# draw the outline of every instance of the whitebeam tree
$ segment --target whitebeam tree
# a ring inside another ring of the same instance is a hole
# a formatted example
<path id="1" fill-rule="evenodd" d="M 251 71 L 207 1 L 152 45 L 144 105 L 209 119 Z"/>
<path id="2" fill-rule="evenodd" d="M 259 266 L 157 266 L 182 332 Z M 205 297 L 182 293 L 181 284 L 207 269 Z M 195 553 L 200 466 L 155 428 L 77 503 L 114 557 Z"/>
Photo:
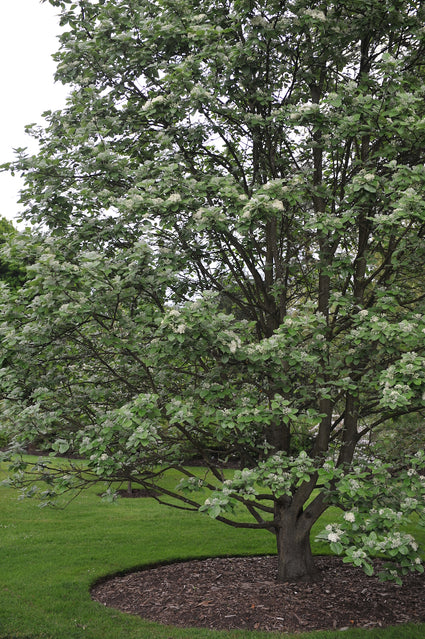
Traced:
<path id="1" fill-rule="evenodd" d="M 422 567 L 416 540 L 402 531 L 406 516 L 423 513 L 425 486 L 422 452 L 398 469 L 358 454 L 359 444 L 376 439 L 386 421 L 424 409 L 425 375 L 425 167 L 425 10 L 421 1 L 348 0 L 341 2 L 295 0 L 49 0 L 61 10 L 62 33 L 56 78 L 72 87 L 65 110 L 48 114 L 47 128 L 31 127 L 41 146 L 37 156 L 22 153 L 12 168 L 23 172 L 27 183 L 22 195 L 28 220 L 43 225 L 45 236 L 32 246 L 17 239 L 14 250 L 32 252 L 27 282 L 13 301 L 3 295 L 1 338 L 4 359 L 1 380 L 2 409 L 17 437 L 13 448 L 43 436 L 59 454 L 71 450 L 87 458 L 85 464 L 46 459 L 26 468 L 15 460 L 15 482 L 37 492 L 40 478 L 46 482 L 45 499 L 98 481 L 134 481 L 151 491 L 159 501 L 203 512 L 235 526 L 270 530 L 276 537 L 280 580 L 308 578 L 315 574 L 310 544 L 310 529 L 330 504 L 339 505 L 346 514 L 320 534 L 334 549 L 371 574 L 373 557 L 384 553 L 391 561 L 389 577 Z M 176 490 L 166 488 L 160 477 L 171 467 L 183 476 Z M 240 460 L 240 470 L 229 475 L 222 470 L 224 459 Z M 201 457 L 205 470 L 194 471 L 189 462 Z"/>

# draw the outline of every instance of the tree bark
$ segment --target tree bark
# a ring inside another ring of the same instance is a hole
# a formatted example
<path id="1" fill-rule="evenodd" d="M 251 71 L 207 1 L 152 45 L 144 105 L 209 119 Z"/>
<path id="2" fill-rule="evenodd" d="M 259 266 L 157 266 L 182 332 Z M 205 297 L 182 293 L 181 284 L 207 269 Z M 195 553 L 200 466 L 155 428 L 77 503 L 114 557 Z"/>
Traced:
<path id="1" fill-rule="evenodd" d="M 294 581 L 311 581 L 317 576 L 310 544 L 310 532 L 312 523 L 307 522 L 305 517 L 302 512 L 297 516 L 290 506 L 288 507 L 278 503 L 275 506 L 275 513 L 276 527 L 275 531 L 277 544 L 278 560 L 278 572 L 277 579 L 279 582 Z"/>

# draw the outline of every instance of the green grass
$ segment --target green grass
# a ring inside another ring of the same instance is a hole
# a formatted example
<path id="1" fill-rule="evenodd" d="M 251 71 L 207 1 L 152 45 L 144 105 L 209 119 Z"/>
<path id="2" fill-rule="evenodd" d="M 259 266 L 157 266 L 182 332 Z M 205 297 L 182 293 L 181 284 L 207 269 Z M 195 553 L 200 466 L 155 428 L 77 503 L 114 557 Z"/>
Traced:
<path id="1" fill-rule="evenodd" d="M 91 600 L 89 593 L 90 585 L 102 576 L 144 565 L 193 557 L 275 553 L 273 536 L 264 532 L 233 529 L 201 515 L 161 507 L 152 499 L 124 499 L 112 504 L 101 502 L 94 489 L 83 494 L 64 510 L 40 509 L 35 501 L 18 501 L 18 493 L 3 486 L 0 490 L 0 639 L 241 639 L 248 636 L 257 639 L 290 636 L 261 632 L 249 633 L 245 631 L 217 632 L 200 629 L 186 629 L 166 627 L 109 609 Z M 351 628 L 342 636 L 391 639 L 421 639 L 425 634 L 425 625 L 367 631 Z M 298 634 L 298 638 L 329 639 L 341 636 L 339 631 Z M 324 550 L 316 546 L 316 552 Z"/>

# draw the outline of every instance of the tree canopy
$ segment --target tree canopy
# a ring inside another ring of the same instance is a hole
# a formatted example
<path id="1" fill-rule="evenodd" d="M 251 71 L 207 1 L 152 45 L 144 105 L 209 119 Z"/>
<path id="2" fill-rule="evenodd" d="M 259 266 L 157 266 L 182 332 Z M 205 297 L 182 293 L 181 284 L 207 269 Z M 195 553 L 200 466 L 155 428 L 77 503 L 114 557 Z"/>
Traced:
<path id="1" fill-rule="evenodd" d="M 22 151 L 12 168 L 24 172 L 26 217 L 44 228 L 43 242 L 19 244 L 19 250 L 39 255 L 15 305 L 3 300 L 1 333 L 8 365 L 2 370 L 1 393 L 21 444 L 42 432 L 60 454 L 72 449 L 88 459 L 88 468 L 71 464 L 66 473 L 45 460 L 20 480 L 43 478 L 48 484 L 46 498 L 93 481 L 132 480 L 155 492 L 157 500 L 205 512 L 230 524 L 269 530 L 277 536 L 280 579 L 304 577 L 314 571 L 309 540 L 312 525 L 333 502 L 345 511 L 344 521 L 322 533 L 333 549 L 372 572 L 371 556 L 382 553 L 401 560 L 401 570 L 422 569 L 416 542 L 403 532 L 401 514 L 422 513 L 420 496 L 425 492 L 421 453 L 396 470 L 364 452 L 388 420 L 421 411 L 425 405 L 424 344 L 425 170 L 424 5 L 415 1 L 351 0 L 325 3 L 308 0 L 156 0 L 50 0 L 61 9 L 61 48 L 57 55 L 57 79 L 71 86 L 66 108 L 47 114 L 47 128 L 31 127 L 41 146 L 36 157 Z M 173 491 L 161 484 L 161 475 L 169 466 L 181 470 L 183 482 Z M 241 468 L 229 479 L 223 470 L 223 461 L 239 461 Z M 208 472 L 201 474 L 187 467 L 196 457 Z"/>

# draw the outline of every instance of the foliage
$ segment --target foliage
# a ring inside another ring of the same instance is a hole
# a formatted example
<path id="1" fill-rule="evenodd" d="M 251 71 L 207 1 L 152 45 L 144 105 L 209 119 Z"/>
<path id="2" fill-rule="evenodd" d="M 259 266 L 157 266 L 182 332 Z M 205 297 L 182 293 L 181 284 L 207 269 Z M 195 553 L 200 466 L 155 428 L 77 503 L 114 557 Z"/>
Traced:
<path id="1" fill-rule="evenodd" d="M 16 235 L 17 231 L 11 222 L 5 218 L 0 217 L 0 282 L 6 283 L 13 290 L 22 285 L 25 279 L 25 268 L 18 256 L 14 256 L 7 253 L 7 244 L 8 240 Z"/>
<path id="2" fill-rule="evenodd" d="M 374 568 L 371 559 L 375 557 L 387 557 L 390 561 L 384 568 L 380 575 L 381 579 L 392 579 L 401 585 L 401 577 L 415 565 L 419 571 L 423 572 L 417 542 L 406 530 L 406 521 L 409 521 L 413 513 L 421 512 L 423 526 L 425 511 L 417 507 L 425 498 L 425 476 L 418 473 L 417 468 L 423 469 L 423 452 L 419 452 L 413 460 L 412 467 L 401 471 L 396 477 L 392 476 L 393 466 L 374 460 L 368 468 L 356 466 L 351 473 L 338 471 L 329 464 L 325 464 L 320 473 L 326 484 L 332 489 L 330 501 L 344 507 L 345 513 L 341 523 L 327 525 L 317 538 L 327 540 L 332 551 L 338 554 L 345 553 L 344 561 L 363 567 L 367 574 L 373 574 Z M 392 564 L 395 560 L 398 564 L 398 572 Z"/>
<path id="3" fill-rule="evenodd" d="M 377 442 L 375 447 L 379 450 L 379 455 L 385 460 L 398 463 L 403 459 L 406 454 L 414 455 L 420 449 L 424 449 L 425 445 L 425 437 L 424 423 L 425 415 L 424 410 L 420 412 L 397 417 L 395 420 L 391 420 L 377 429 L 373 436 Z M 403 446 L 399 446 L 400 437 L 402 438 Z"/>
<path id="4" fill-rule="evenodd" d="M 13 169 L 25 173 L 26 185 L 22 195 L 27 217 L 49 229 L 46 239 L 18 245 L 23 253 L 39 254 L 15 303 L 3 301 L 1 337 L 8 366 L 2 371 L 1 388 L 8 417 L 17 427 L 16 447 L 40 434 L 53 437 L 57 453 L 77 452 L 89 460 L 88 474 L 73 466 L 64 474 L 39 463 L 32 473 L 48 482 L 46 497 L 105 478 L 137 481 L 153 491 L 163 468 L 180 468 L 185 491 L 198 482 L 185 467 L 196 454 L 210 471 L 202 486 L 213 494 L 202 502 L 178 489 L 160 490 L 159 500 L 193 510 L 202 509 L 228 524 L 269 530 L 277 536 L 281 579 L 302 577 L 313 572 L 308 539 L 313 524 L 333 500 L 354 515 L 359 535 L 346 530 L 342 549 L 353 559 L 354 537 L 364 541 L 369 529 L 346 501 L 346 480 L 356 467 L 363 480 L 362 497 L 375 493 L 369 462 L 356 456 L 365 438 L 377 439 L 387 421 L 418 412 L 425 407 L 423 238 L 425 229 L 425 132 L 423 3 L 375 0 L 328 3 L 306 1 L 163 1 L 52 1 L 61 8 L 62 33 L 56 78 L 72 86 L 66 109 L 47 115 L 47 129 L 30 128 L 41 144 L 38 156 L 29 157 L 22 149 Z M 226 460 L 241 460 L 241 473 L 228 485 L 217 452 Z M 394 466 L 391 478 L 408 492 L 419 486 L 415 478 Z M 400 568 L 421 569 L 411 543 Z M 246 521 L 232 515 L 235 506 L 246 508 Z M 324 468 L 335 469 L 326 486 L 322 482 Z M 405 491 L 394 491 L 393 496 L 405 503 Z M 420 500 L 409 513 L 423 514 Z M 388 532 L 385 516 L 378 526 Z"/>

